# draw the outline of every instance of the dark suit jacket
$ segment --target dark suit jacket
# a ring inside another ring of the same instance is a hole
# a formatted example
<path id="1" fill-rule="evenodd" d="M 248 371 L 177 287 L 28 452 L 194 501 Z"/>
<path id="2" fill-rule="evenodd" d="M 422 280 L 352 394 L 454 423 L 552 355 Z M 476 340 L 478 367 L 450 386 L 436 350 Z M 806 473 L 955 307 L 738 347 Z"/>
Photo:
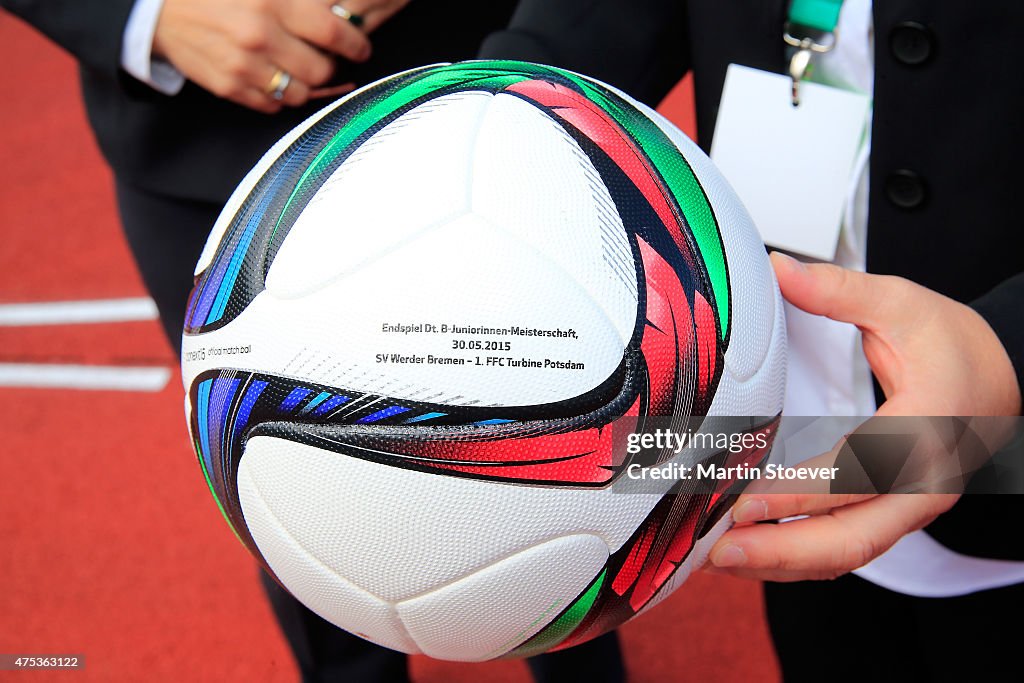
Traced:
<path id="1" fill-rule="evenodd" d="M 867 267 L 870 272 L 900 275 L 963 302 L 968 302 L 987 319 L 1009 352 L 1020 386 L 1024 387 L 1024 224 L 1017 202 L 1024 184 L 1024 79 L 1020 74 L 1020 35 L 1024 27 L 1024 4 L 1015 0 L 984 2 L 913 0 L 878 0 L 874 1 L 875 83 L 871 160 Z M 693 70 L 700 145 L 709 150 L 727 66 L 732 62 L 786 74 L 787 61 L 782 35 L 788 0 L 522 0 L 508 29 L 490 36 L 481 50 L 484 57 L 526 59 L 568 68 L 608 82 L 653 105 L 689 70 Z M 945 515 L 929 529 L 949 546 L 973 554 L 1024 559 L 1024 545 L 991 518 L 1020 519 L 1024 506 L 1017 495 L 984 502 L 981 496 L 965 496 L 956 507 L 956 514 Z"/>
<path id="2" fill-rule="evenodd" d="M 164 196 L 223 203 L 244 175 L 273 143 L 328 101 L 320 101 L 270 117 L 220 99 L 190 82 L 174 97 L 164 96 L 119 69 L 123 32 L 135 0 L 0 0 L 0 4 L 41 31 L 75 56 L 81 65 L 82 86 L 89 117 L 101 149 L 121 181 Z M 411 3 L 372 35 L 374 55 L 367 63 L 357 65 L 340 60 L 332 82 L 364 84 L 402 70 L 431 63 L 473 58 L 484 36 L 506 25 L 516 4 L 511 0 L 493 0 L 470 4 L 456 0 L 431 0 Z"/>

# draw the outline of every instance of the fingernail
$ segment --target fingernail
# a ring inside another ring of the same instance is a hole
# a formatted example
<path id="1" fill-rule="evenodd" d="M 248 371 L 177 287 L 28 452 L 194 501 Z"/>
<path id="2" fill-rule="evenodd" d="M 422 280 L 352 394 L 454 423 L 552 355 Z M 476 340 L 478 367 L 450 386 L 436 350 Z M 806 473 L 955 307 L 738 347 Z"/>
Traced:
<path id="1" fill-rule="evenodd" d="M 772 252 L 776 257 L 781 259 L 789 268 L 800 271 L 806 271 L 806 265 L 802 262 L 780 251 L 776 251 Z"/>
<path id="2" fill-rule="evenodd" d="M 733 518 L 734 522 L 739 523 L 762 521 L 768 518 L 768 513 L 766 501 L 753 499 L 746 501 L 733 510 Z"/>
<path id="3" fill-rule="evenodd" d="M 746 561 L 746 556 L 741 547 L 732 544 L 728 544 L 715 553 L 711 559 L 713 564 L 718 567 L 735 567 L 742 566 Z"/>

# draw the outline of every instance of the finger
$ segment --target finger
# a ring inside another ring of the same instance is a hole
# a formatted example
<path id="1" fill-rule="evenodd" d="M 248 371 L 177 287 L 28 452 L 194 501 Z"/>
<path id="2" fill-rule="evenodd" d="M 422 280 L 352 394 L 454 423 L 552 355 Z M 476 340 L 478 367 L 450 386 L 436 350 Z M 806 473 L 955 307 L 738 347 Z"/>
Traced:
<path id="1" fill-rule="evenodd" d="M 862 327 L 875 328 L 882 323 L 900 323 L 908 319 L 907 312 L 899 303 L 905 298 L 907 289 L 913 285 L 900 278 L 868 274 L 843 268 L 830 264 L 805 264 L 779 252 L 772 252 L 771 258 L 782 294 L 791 304 L 811 314 L 825 316 L 834 320 L 852 323 Z"/>
<path id="2" fill-rule="evenodd" d="M 219 97 L 258 111 L 269 114 L 279 112 L 282 105 L 267 95 L 263 88 L 255 84 L 262 70 L 257 64 L 257 59 L 244 57 L 236 59 L 226 58 L 223 70 L 212 74 L 209 79 L 202 80 L 200 84 Z M 270 69 L 270 74 L 264 77 L 263 83 L 269 83 L 274 73 Z"/>
<path id="3" fill-rule="evenodd" d="M 285 28 L 294 35 L 314 45 L 356 62 L 365 61 L 371 56 L 371 43 L 364 33 L 347 21 L 333 14 L 330 10 L 330 3 L 319 2 L 315 0 L 284 0 L 280 17 Z"/>
<path id="4" fill-rule="evenodd" d="M 790 572 L 802 573 L 804 578 L 832 578 L 862 566 L 886 550 L 905 534 L 921 528 L 954 503 L 956 496 L 907 494 L 879 496 L 866 501 L 838 508 L 828 514 L 777 525 L 761 525 L 733 528 L 716 543 L 710 554 L 710 561 L 715 567 L 746 570 L 751 575 L 766 576 L 771 573 Z"/>
<path id="5" fill-rule="evenodd" d="M 273 93 L 268 90 L 279 69 L 276 65 L 264 61 L 260 71 L 260 75 L 254 78 L 254 83 L 263 83 L 263 93 L 266 98 L 284 105 L 293 107 L 303 105 L 309 100 L 310 90 L 308 86 L 296 77 L 292 76 L 281 93 L 281 99 L 276 99 Z M 287 73 L 287 69 L 282 69 Z"/>
<path id="6" fill-rule="evenodd" d="M 820 476 L 797 479 L 780 476 L 760 478 L 752 481 L 738 500 L 734 508 L 734 514 L 748 501 L 759 500 L 769 497 L 779 498 L 796 494 L 809 495 L 813 494 L 824 495 L 831 493 L 833 479 Z M 804 459 L 792 467 L 803 468 L 807 471 L 817 470 L 819 475 L 826 470 L 832 470 L 829 476 L 841 474 L 836 468 L 836 462 L 846 440 L 840 439 L 829 451 Z M 752 517 L 746 520 L 735 519 L 735 521 L 758 521 L 777 518 L 790 515 L 774 516 L 757 519 Z M 754 508 L 748 508 L 745 513 L 748 517 Z M 852 493 L 868 493 L 868 491 L 852 491 Z"/>
<path id="7" fill-rule="evenodd" d="M 865 501 L 875 497 L 875 494 L 840 494 L 818 493 L 768 494 L 745 494 L 739 497 L 733 509 L 733 520 L 738 524 L 783 519 L 800 515 L 818 515 L 837 508 Z"/>
<path id="8" fill-rule="evenodd" d="M 812 580 L 812 577 L 808 576 L 807 572 L 784 570 L 764 570 L 746 569 L 741 567 L 735 568 L 722 568 L 709 564 L 704 566 L 702 570 L 711 574 L 724 575 L 746 580 L 780 582 L 791 582 Z M 819 577 L 823 579 L 832 577 Z"/>
<path id="9" fill-rule="evenodd" d="M 334 71 L 334 60 L 307 43 L 279 28 L 273 34 L 268 51 L 268 56 L 272 62 L 289 73 L 293 78 L 314 87 L 327 83 Z"/>
<path id="10" fill-rule="evenodd" d="M 929 418 L 891 418 L 911 414 L 911 407 L 898 395 L 882 405 L 874 416 L 860 424 L 852 433 L 840 439 L 829 451 L 801 461 L 795 466 L 810 471 L 831 471 L 831 478 L 786 479 L 781 477 L 754 480 L 740 496 L 732 509 L 733 521 L 738 524 L 780 519 L 801 515 L 819 515 L 836 508 L 867 500 L 881 493 L 902 492 L 963 492 L 954 486 L 961 474 L 960 461 L 952 456 L 956 444 L 944 446 L 934 433 L 934 426 Z"/>
<path id="11" fill-rule="evenodd" d="M 258 88 L 254 88 L 250 81 L 250 75 L 257 60 L 243 50 L 226 49 L 218 55 L 214 69 L 206 53 L 186 48 L 179 53 L 177 67 L 198 85 L 220 98 L 228 100 L 245 107 L 266 113 L 273 113 L 280 110 L 280 105 L 270 101 Z"/>
<path id="12" fill-rule="evenodd" d="M 215 93 L 237 102 L 240 96 L 248 103 L 254 103 L 254 95 L 265 101 L 261 107 L 252 107 L 269 113 L 280 110 L 282 105 L 297 106 L 307 102 L 309 95 L 309 87 L 293 76 L 289 75 L 287 86 L 282 92 L 282 99 L 276 99 L 269 88 L 277 76 L 279 67 L 263 58 L 250 53 L 244 53 L 241 58 L 228 59 L 225 67 L 232 85 L 225 91 Z M 288 69 L 281 68 L 286 74 Z"/>
<path id="13" fill-rule="evenodd" d="M 268 114 L 277 114 L 282 108 L 282 102 L 276 101 L 269 97 L 262 91 L 253 87 L 245 87 L 226 98 L 240 105 Z"/>
<path id="14" fill-rule="evenodd" d="M 310 100 L 310 89 L 306 84 L 299 80 L 293 78 L 286 89 L 284 90 L 281 102 L 288 106 L 295 107 L 304 105 Z"/>
<path id="15" fill-rule="evenodd" d="M 866 500 L 877 494 L 872 490 L 856 490 L 833 493 L 833 483 L 843 474 L 836 465 L 846 441 L 844 436 L 829 451 L 801 461 L 793 467 L 822 471 L 830 470 L 835 479 L 816 478 L 798 479 L 779 478 L 754 480 L 738 498 L 732 509 L 733 521 L 739 524 L 781 519 L 801 515 L 813 515 L 825 513 L 834 508 Z"/>

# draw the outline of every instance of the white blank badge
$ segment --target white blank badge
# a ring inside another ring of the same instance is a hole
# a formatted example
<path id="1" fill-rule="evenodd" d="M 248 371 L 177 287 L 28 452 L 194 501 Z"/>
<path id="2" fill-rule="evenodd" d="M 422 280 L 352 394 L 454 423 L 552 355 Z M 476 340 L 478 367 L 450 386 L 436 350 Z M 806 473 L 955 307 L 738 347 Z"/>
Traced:
<path id="1" fill-rule="evenodd" d="M 747 207 L 766 245 L 828 261 L 834 260 L 845 205 L 849 194 L 852 169 L 864 135 L 871 99 L 865 95 L 805 81 L 799 83 L 800 106 L 792 106 L 790 77 L 733 64 L 728 69 L 710 156 Z"/>

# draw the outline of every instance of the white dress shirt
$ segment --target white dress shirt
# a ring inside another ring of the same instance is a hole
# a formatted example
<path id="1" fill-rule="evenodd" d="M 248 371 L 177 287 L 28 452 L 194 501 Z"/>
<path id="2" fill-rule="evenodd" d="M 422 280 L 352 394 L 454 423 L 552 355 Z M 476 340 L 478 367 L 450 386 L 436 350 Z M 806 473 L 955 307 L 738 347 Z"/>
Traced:
<path id="1" fill-rule="evenodd" d="M 184 87 L 185 77 L 178 70 L 166 61 L 152 58 L 152 45 L 156 27 L 163 4 L 163 0 L 136 0 L 125 27 L 122 44 L 121 61 L 122 68 L 137 79 L 166 95 L 176 95 Z"/>

